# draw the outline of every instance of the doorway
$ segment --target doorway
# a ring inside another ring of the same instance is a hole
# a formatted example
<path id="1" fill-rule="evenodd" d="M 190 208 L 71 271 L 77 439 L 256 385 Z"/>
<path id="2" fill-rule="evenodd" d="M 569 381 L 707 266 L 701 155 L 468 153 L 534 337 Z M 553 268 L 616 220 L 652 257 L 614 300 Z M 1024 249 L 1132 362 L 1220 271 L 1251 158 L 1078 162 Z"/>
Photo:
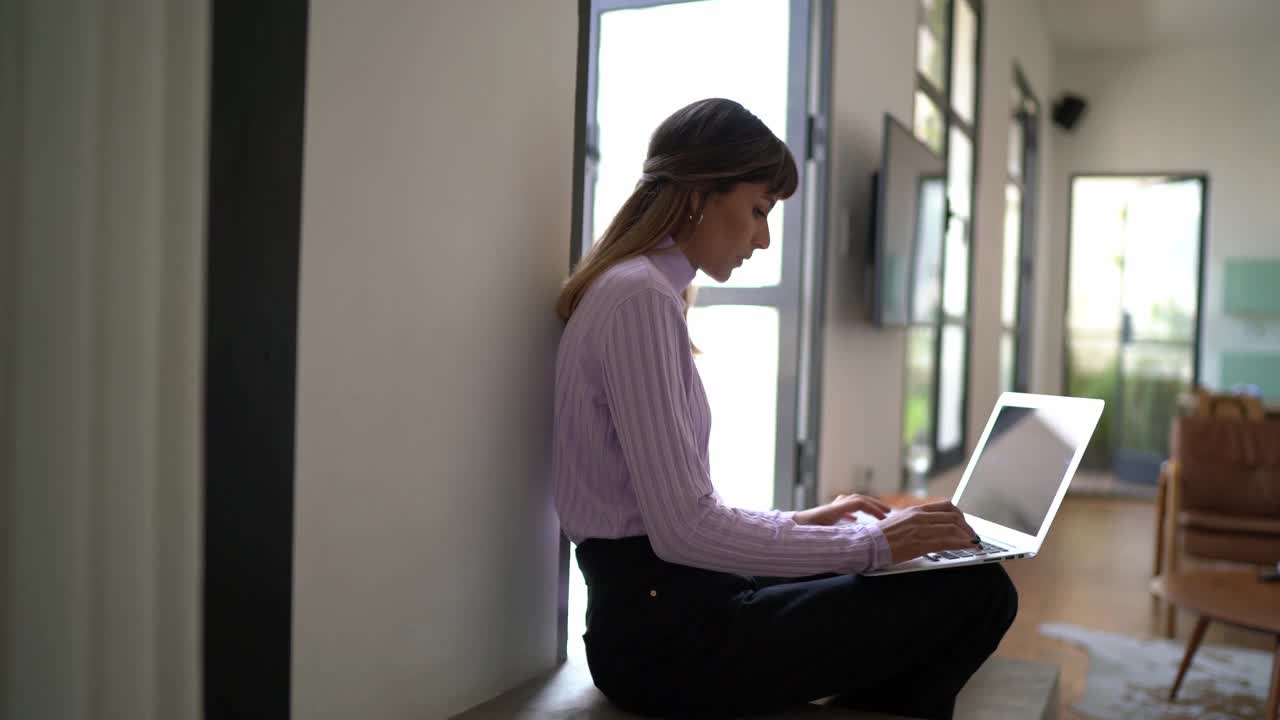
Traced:
<path id="1" fill-rule="evenodd" d="M 1170 423 L 1177 412 L 1178 396 L 1192 388 L 1199 376 L 1199 336 L 1207 178 L 1202 175 L 1073 175 L 1070 190 L 1068 312 L 1065 355 L 1066 391 L 1071 395 L 1104 399 L 1107 407 L 1081 464 L 1085 469 L 1109 471 L 1120 484 L 1155 486 L 1161 462 L 1168 457 Z"/>
<path id="2" fill-rule="evenodd" d="M 583 0 L 586 43 L 580 228 L 572 255 L 576 259 L 589 249 L 636 185 L 653 129 L 675 110 L 701 98 L 726 97 L 742 103 L 788 144 L 800 168 L 800 190 L 769 214 L 771 246 L 722 285 L 698 273 L 696 301 L 688 316 L 691 338 L 701 351 L 696 360 L 713 416 L 709 453 L 713 485 L 728 505 L 749 509 L 785 509 L 812 503 L 816 492 L 818 393 L 821 351 L 822 246 L 826 177 L 826 45 L 821 34 L 829 27 L 830 3 L 817 0 Z M 561 562 L 567 585 L 565 634 L 568 658 L 580 658 L 587 592 L 569 547 Z"/>

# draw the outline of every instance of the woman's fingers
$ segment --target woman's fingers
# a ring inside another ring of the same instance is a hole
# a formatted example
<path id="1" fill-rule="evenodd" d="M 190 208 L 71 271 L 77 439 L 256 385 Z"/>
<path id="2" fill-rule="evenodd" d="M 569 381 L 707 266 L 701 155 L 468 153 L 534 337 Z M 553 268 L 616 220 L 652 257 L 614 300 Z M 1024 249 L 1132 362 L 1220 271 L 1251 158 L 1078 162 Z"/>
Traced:
<path id="1" fill-rule="evenodd" d="M 858 511 L 862 511 L 881 519 L 889 513 L 889 507 L 876 499 L 860 495 L 839 495 L 834 502 L 847 516 Z"/>
<path id="2" fill-rule="evenodd" d="M 888 514 L 891 509 L 886 503 L 876 498 L 865 496 L 863 496 L 863 499 L 870 504 L 875 507 L 883 514 Z"/>
<path id="3" fill-rule="evenodd" d="M 889 544 L 893 558 L 897 562 L 917 557 L 926 553 L 960 549 L 971 549 L 975 547 L 976 535 L 961 513 L 950 503 L 934 503 L 927 506 L 918 506 L 887 517 L 878 523 Z"/>
<path id="4" fill-rule="evenodd" d="M 937 524 L 957 524 L 972 534 L 976 534 L 968 523 L 963 512 L 948 501 L 920 506 L 915 515 L 921 517 L 921 522 Z"/>
<path id="5" fill-rule="evenodd" d="M 967 529 L 954 526 L 931 525 L 921 527 L 918 536 L 923 540 L 933 542 L 947 542 L 960 541 L 971 545 L 974 537 Z"/>
<path id="6" fill-rule="evenodd" d="M 921 529 L 921 533 L 911 545 L 908 556 L 915 557 L 928 553 L 964 549 L 971 549 L 975 547 L 973 540 L 965 533 L 956 528 L 946 528 L 942 526 L 931 526 L 926 529 Z"/>
<path id="7" fill-rule="evenodd" d="M 926 513 L 916 513 L 912 520 L 922 525 L 950 525 L 964 527 L 968 528 L 968 524 L 963 515 L 938 512 L 930 512 Z"/>
<path id="8" fill-rule="evenodd" d="M 882 519 L 887 516 L 888 508 L 882 504 L 873 502 L 866 498 L 861 498 L 855 507 L 860 510 L 872 515 L 878 519 Z"/>
<path id="9" fill-rule="evenodd" d="M 917 506 L 916 509 L 922 512 L 931 513 L 938 513 L 958 515 L 963 516 L 963 512 L 948 500 L 943 502 L 933 503 Z"/>

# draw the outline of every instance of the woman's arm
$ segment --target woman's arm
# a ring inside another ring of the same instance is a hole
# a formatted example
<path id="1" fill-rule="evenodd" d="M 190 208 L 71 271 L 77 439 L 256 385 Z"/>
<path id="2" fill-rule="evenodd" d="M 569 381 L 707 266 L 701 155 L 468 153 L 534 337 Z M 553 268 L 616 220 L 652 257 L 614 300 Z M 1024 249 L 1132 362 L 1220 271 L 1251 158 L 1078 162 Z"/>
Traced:
<path id="1" fill-rule="evenodd" d="M 619 303 L 604 331 L 602 360 L 606 397 L 654 552 L 669 562 L 727 572 L 794 577 L 829 572 L 859 572 L 890 564 L 891 552 L 883 534 L 875 525 L 809 526 L 796 524 L 792 513 L 759 513 L 728 507 L 719 499 L 701 461 L 684 378 L 694 370 L 687 329 L 676 299 L 648 288 Z"/>

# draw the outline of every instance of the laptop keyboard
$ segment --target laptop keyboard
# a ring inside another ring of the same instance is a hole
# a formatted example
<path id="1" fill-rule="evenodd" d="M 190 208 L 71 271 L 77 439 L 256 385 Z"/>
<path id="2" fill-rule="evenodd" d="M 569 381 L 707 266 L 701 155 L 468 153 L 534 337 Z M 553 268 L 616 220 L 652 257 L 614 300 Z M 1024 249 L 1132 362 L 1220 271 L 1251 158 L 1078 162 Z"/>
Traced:
<path id="1" fill-rule="evenodd" d="M 1007 552 L 1008 549 L 983 540 L 980 547 L 969 550 L 956 550 L 925 554 L 924 557 L 932 561 L 937 561 L 945 559 L 960 559 L 970 557 L 975 557 L 998 553 Z"/>

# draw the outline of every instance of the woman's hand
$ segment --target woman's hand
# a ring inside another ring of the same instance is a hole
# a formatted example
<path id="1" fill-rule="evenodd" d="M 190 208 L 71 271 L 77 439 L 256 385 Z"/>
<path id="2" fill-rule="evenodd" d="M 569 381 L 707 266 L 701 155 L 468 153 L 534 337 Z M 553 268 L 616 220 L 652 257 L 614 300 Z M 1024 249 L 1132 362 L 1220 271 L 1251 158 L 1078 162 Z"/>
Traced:
<path id="1" fill-rule="evenodd" d="M 832 525 L 843 519 L 852 517 L 855 512 L 862 511 L 872 515 L 878 519 L 884 519 L 891 509 L 879 500 L 868 496 L 853 494 L 855 495 L 840 495 L 831 503 L 807 510 L 795 513 L 793 520 L 798 524 L 805 525 Z"/>
<path id="2" fill-rule="evenodd" d="M 928 553 L 960 549 L 972 549 L 977 546 L 978 536 L 966 521 L 963 514 L 948 500 L 903 509 L 879 521 L 878 525 L 888 541 L 894 563 L 906 561 Z"/>

